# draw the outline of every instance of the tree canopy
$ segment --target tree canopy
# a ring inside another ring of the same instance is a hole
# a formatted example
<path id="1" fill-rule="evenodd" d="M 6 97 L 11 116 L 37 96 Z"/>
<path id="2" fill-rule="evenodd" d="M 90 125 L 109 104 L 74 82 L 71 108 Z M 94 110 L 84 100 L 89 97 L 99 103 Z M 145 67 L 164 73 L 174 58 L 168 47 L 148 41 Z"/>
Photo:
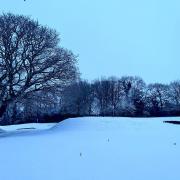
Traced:
<path id="1" fill-rule="evenodd" d="M 60 87 L 65 84 L 66 84 L 77 78 L 77 69 L 76 65 L 77 57 L 70 51 L 59 46 L 60 39 L 58 34 L 55 30 L 50 28 L 46 26 L 40 25 L 39 22 L 32 19 L 26 16 L 20 15 L 16 15 L 9 13 L 0 16 L 0 117 L 3 115 L 9 103 L 18 99 L 18 98 L 22 98 L 35 91 L 39 91 L 56 87 Z"/>

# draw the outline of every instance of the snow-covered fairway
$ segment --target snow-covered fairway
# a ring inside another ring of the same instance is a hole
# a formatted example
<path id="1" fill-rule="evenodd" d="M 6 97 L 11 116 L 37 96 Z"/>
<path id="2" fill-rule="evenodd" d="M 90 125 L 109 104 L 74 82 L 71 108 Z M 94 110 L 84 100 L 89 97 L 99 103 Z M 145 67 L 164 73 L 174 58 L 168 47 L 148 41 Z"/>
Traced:
<path id="1" fill-rule="evenodd" d="M 69 119 L 58 124 L 54 127 L 48 130 L 8 134 L 0 137 L 0 180 L 87 180 L 180 180 L 180 175 L 179 169 L 180 167 L 180 126 L 163 123 L 163 120 L 180 120 L 180 118 L 161 118 L 147 119 L 115 118 L 95 118 L 81 118 Z"/>

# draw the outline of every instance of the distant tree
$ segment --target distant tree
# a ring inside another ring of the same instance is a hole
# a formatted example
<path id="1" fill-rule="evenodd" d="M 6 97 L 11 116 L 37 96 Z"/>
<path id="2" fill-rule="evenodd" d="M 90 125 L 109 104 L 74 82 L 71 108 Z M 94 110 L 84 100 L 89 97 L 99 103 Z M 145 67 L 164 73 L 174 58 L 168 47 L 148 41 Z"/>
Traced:
<path id="1" fill-rule="evenodd" d="M 150 84 L 147 89 L 147 94 L 146 96 L 147 100 L 146 105 L 147 103 L 147 108 L 153 116 L 154 115 L 160 115 L 165 109 L 167 104 L 169 104 L 169 89 L 168 85 L 157 83 L 153 83 L 155 84 Z"/>
<path id="2" fill-rule="evenodd" d="M 102 115 L 109 115 L 111 114 L 110 109 L 110 81 L 107 79 L 103 78 L 100 80 L 96 80 L 93 84 L 94 95 L 97 100 L 98 105 L 99 109 L 99 114 Z"/>
<path id="3" fill-rule="evenodd" d="M 134 77 L 132 81 L 131 89 L 130 93 L 130 97 L 131 101 L 134 106 L 135 110 L 134 109 L 135 116 L 142 116 L 144 114 L 145 106 L 145 97 L 146 85 L 142 78 L 138 77 Z"/>
<path id="4" fill-rule="evenodd" d="M 62 97 L 62 113 L 77 115 L 91 115 L 92 111 L 93 96 L 92 91 L 91 84 L 86 81 L 79 81 L 77 82 L 71 84 L 71 85 L 64 89 Z"/>
<path id="5" fill-rule="evenodd" d="M 144 111 L 144 93 L 146 86 L 145 82 L 142 79 L 142 78 L 135 76 L 136 77 L 130 76 L 124 76 L 119 80 L 121 84 L 121 88 L 124 95 L 122 96 L 121 105 L 121 110 L 123 114 L 128 115 L 134 116 L 139 115 L 137 116 L 143 115 Z"/>
<path id="6" fill-rule="evenodd" d="M 132 76 L 124 76 L 120 79 L 122 86 L 123 90 L 126 97 L 128 97 L 130 91 L 132 86 L 133 78 Z"/>
<path id="7" fill-rule="evenodd" d="M 120 102 L 122 98 L 123 95 L 121 83 L 119 79 L 114 77 L 110 77 L 109 79 L 108 77 L 109 85 L 109 94 L 108 92 L 109 96 L 108 94 L 109 99 L 110 111 L 112 116 L 115 116 L 119 114 L 119 108 Z"/>
<path id="8" fill-rule="evenodd" d="M 46 115 L 51 115 L 59 113 L 60 109 L 60 101 L 59 96 L 61 96 L 58 91 L 54 90 L 55 91 L 50 90 L 52 91 L 47 90 L 49 91 L 41 91 L 32 93 L 26 98 L 17 103 L 17 108 L 19 108 L 19 117 L 13 118 L 17 120 L 15 121 L 22 122 L 30 121 L 35 122 L 40 122 L 42 117 Z"/>
<path id="9" fill-rule="evenodd" d="M 54 88 L 59 88 L 75 79 L 77 75 L 76 60 L 76 56 L 72 52 L 62 48 L 59 45 L 59 36 L 56 31 L 45 26 L 40 25 L 37 21 L 33 20 L 28 17 L 20 15 L 15 15 L 8 13 L 0 16 L 0 117 L 2 117 L 6 110 L 9 104 L 27 96 L 32 93 L 38 91 L 48 90 Z"/>
<path id="10" fill-rule="evenodd" d="M 108 78 L 103 78 L 100 80 L 96 80 L 93 84 L 93 88 L 95 99 L 97 102 L 99 109 L 99 113 L 102 115 L 110 115 L 114 116 L 119 114 L 119 107 L 122 96 L 123 96 L 122 91 L 121 83 L 118 78 L 112 77 Z"/>
<path id="11" fill-rule="evenodd" d="M 180 81 L 175 81 L 171 83 L 170 83 L 169 87 L 169 91 L 170 101 L 171 103 L 174 107 L 173 106 L 174 110 L 175 110 L 180 112 Z"/>
<path id="12" fill-rule="evenodd" d="M 132 115 L 134 114 L 134 110 L 135 110 L 134 106 L 132 102 L 131 96 L 131 92 L 133 81 L 133 77 L 131 76 L 123 76 L 122 78 L 121 76 L 120 82 L 122 90 L 123 95 L 121 99 L 120 114 L 122 115 L 129 116 L 127 115 Z"/>

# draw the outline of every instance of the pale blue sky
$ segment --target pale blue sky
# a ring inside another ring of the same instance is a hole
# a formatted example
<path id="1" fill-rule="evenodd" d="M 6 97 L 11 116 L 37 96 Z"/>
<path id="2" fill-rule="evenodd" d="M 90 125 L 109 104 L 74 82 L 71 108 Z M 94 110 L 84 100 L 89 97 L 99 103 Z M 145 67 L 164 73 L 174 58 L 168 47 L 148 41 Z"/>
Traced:
<path id="1" fill-rule="evenodd" d="M 79 54 L 79 67 L 83 78 L 91 80 L 104 76 L 109 76 L 136 75 L 140 76 L 147 82 L 168 82 L 180 78 L 180 1 L 178 0 L 26 0 L 26 3 L 22 0 L 0 0 L 0 8 L 1 12 L 11 12 L 20 14 L 29 15 L 34 19 L 38 19 L 40 23 L 55 28 L 61 35 L 61 45 L 72 50 L 75 54 Z"/>

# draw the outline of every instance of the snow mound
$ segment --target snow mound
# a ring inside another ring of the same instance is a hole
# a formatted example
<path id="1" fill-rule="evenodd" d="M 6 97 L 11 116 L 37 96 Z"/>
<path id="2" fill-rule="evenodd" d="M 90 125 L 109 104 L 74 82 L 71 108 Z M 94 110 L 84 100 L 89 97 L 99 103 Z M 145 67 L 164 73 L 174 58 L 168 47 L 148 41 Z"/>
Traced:
<path id="1" fill-rule="evenodd" d="M 25 132 L 31 132 L 35 131 L 34 132 L 38 131 L 39 133 L 39 131 L 51 129 L 52 127 L 56 125 L 56 123 L 43 123 L 45 124 L 41 123 L 30 123 L 26 124 L 22 124 L 14 125 L 4 126 L 0 126 L 0 136 L 14 135 L 17 134 L 21 133 L 21 134 Z"/>

